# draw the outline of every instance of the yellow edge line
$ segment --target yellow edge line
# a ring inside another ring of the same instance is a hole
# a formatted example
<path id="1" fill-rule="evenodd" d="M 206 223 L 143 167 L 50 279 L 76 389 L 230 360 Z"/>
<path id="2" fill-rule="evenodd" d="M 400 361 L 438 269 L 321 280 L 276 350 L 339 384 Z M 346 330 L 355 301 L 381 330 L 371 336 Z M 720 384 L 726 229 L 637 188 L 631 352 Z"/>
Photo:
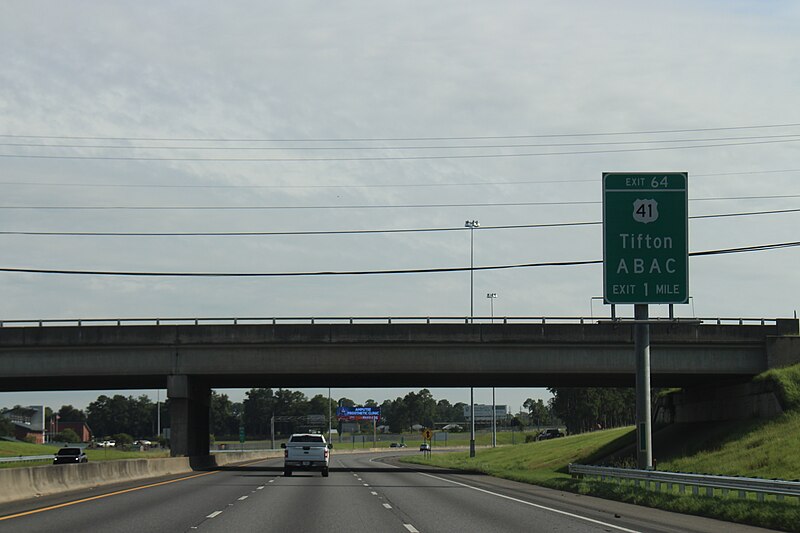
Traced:
<path id="1" fill-rule="evenodd" d="M 206 472 L 176 479 L 131 488 L 91 497 L 46 507 L 41 508 L 19 513 L 0 517 L 0 521 L 12 519 L 70 506 L 91 501 L 105 498 L 126 493 L 159 486 L 187 480 L 218 473 L 222 470 L 214 470 L 216 471 Z M 256 461 L 240 464 L 240 466 L 245 466 L 265 460 L 261 459 Z"/>

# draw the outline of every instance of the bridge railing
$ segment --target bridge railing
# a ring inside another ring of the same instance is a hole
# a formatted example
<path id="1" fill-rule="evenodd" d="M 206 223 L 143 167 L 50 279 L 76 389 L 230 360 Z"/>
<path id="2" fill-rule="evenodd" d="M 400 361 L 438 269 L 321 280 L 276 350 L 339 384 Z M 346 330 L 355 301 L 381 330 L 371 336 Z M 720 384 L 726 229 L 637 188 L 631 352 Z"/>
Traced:
<path id="1" fill-rule="evenodd" d="M 203 325 L 304 324 L 441 324 L 451 323 L 470 324 L 517 324 L 521 323 L 554 324 L 589 324 L 613 322 L 623 324 L 633 322 L 633 318 L 544 316 L 427 316 L 341 317 L 332 316 L 328 317 L 232 317 L 113 318 L 67 319 L 38 319 L 0 320 L 0 327 L 38 327 L 71 326 L 182 325 Z M 683 318 L 651 317 L 649 323 L 681 323 L 729 325 L 775 325 L 778 319 L 772 318 L 725 318 L 721 317 L 705 318 Z"/>
<path id="2" fill-rule="evenodd" d="M 637 487 L 652 488 L 658 492 L 665 491 L 672 494 L 677 487 L 679 494 L 686 494 L 686 488 L 690 487 L 694 495 L 701 494 L 701 488 L 705 496 L 714 496 L 716 491 L 727 497 L 732 490 L 742 499 L 747 498 L 749 494 L 755 494 L 758 500 L 762 502 L 767 494 L 776 496 L 779 501 L 788 496 L 800 499 L 800 482 L 780 480 L 668 472 L 651 470 L 643 470 L 570 464 L 569 473 L 574 476 L 595 478 L 604 481 L 613 481 L 621 484 L 625 480 Z"/>

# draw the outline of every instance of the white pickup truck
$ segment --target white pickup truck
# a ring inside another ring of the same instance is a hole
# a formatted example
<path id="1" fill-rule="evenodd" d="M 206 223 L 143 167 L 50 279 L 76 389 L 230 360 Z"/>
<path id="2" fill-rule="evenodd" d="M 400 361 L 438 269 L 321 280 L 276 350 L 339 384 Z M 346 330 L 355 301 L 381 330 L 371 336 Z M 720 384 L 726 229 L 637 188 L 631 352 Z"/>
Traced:
<path id="1" fill-rule="evenodd" d="M 293 434 L 287 443 L 280 444 L 284 450 L 284 476 L 291 476 L 294 470 L 321 471 L 322 477 L 328 477 L 329 473 L 330 450 L 334 446 L 330 443 L 326 443 L 324 436 L 320 434 L 305 434 Z"/>

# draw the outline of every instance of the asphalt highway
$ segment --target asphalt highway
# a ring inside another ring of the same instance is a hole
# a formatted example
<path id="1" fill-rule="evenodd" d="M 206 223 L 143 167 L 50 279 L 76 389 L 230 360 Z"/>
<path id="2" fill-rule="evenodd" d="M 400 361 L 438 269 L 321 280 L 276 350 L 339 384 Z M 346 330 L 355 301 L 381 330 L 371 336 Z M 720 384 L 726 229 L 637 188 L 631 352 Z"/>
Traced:
<path id="1" fill-rule="evenodd" d="M 291 478 L 282 476 L 282 458 L 209 471 L 117 486 L 0 506 L 0 531 L 73 532 L 98 531 L 137 532 L 366 532 L 575 532 L 594 531 L 621 532 L 720 532 L 732 533 L 762 531 L 755 528 L 650 509 L 546 489 L 485 476 L 403 465 L 385 453 L 334 454 L 328 479 L 318 473 L 296 472 Z"/>

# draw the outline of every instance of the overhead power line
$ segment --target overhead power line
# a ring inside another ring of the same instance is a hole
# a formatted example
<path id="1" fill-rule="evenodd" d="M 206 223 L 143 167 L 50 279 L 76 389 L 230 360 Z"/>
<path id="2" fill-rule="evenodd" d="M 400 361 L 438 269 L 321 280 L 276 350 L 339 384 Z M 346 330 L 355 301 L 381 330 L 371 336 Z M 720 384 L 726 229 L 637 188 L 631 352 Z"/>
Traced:
<path id="1" fill-rule="evenodd" d="M 5 138 L 68 139 L 75 140 L 153 141 L 214 142 L 317 142 L 416 141 L 467 140 L 546 138 L 601 136 L 634 135 L 642 135 L 676 133 L 688 133 L 783 128 L 800 126 L 799 122 L 778 124 L 744 125 L 723 127 L 639 130 L 541 134 L 503 135 L 457 136 L 378 137 L 302 138 L 252 138 L 242 137 L 236 138 L 214 137 L 152 137 L 112 136 L 44 135 L 11 133 L 0 135 Z"/>
<path id="2" fill-rule="evenodd" d="M 336 276 L 385 275 L 410 274 L 441 273 L 473 271 L 503 270 L 540 267 L 569 266 L 577 266 L 595 264 L 602 264 L 602 260 L 581 260 L 577 261 L 544 262 L 486 266 L 413 269 L 334 271 L 287 272 L 238 273 L 224 272 L 157 272 L 76 270 L 17 268 L 0 268 L 0 272 L 16 273 L 94 276 L 136 277 L 227 278 L 301 277 Z M 689 256 L 705 256 L 764 251 L 800 247 L 800 241 L 788 242 L 693 252 L 689 252 Z"/>
<path id="3" fill-rule="evenodd" d="M 0 231 L 0 235 L 45 236 L 89 236 L 140 237 L 226 237 L 273 236 L 339 235 L 378 234 L 452 232 L 469 231 L 470 228 L 460 227 L 440 227 L 436 228 L 365 229 L 355 230 L 320 230 L 298 231 L 241 231 L 211 232 L 87 232 L 65 231 L 18 231 L 6 230 Z M 473 229 L 482 231 L 493 230 L 547 228 L 588 226 L 601 225 L 601 221 L 588 221 L 586 222 L 571 222 L 509 225 L 483 226 Z M 794 213 L 800 212 L 799 209 L 787 209 L 715 214 L 688 216 L 689 219 L 707 219 L 764 215 Z"/>
<path id="4" fill-rule="evenodd" d="M 254 210 L 308 210 L 331 209 L 340 210 L 367 209 L 452 208 L 475 207 L 516 207 L 537 206 L 600 205 L 602 201 L 586 201 L 518 202 L 486 202 L 435 204 L 356 204 L 334 205 L 262 205 L 228 206 L 145 206 L 100 205 L 96 206 L 82 205 L 67 206 L 25 205 L 0 205 L 0 210 L 73 210 L 106 211 L 117 210 L 130 211 L 173 210 L 180 211 L 193 210 L 204 211 L 215 210 L 219 211 Z M 757 200 L 789 199 L 800 198 L 800 194 L 783 194 L 781 195 L 766 195 L 690 198 L 689 202 L 714 201 Z"/>
<path id="5" fill-rule="evenodd" d="M 221 150 L 232 151 L 333 151 L 388 150 L 416 150 L 483 149 L 500 148 L 504 149 L 523 148 L 548 148 L 631 145 L 681 143 L 757 140 L 777 139 L 798 140 L 800 133 L 790 134 L 750 136 L 720 137 L 712 137 L 689 139 L 655 139 L 559 143 L 492 144 L 444 145 L 385 146 L 220 146 L 136 145 L 49 144 L 33 143 L 0 143 L 0 146 L 36 148 L 105 149 L 118 150 L 203 150 L 216 151 Z"/>
<path id="6" fill-rule="evenodd" d="M 435 155 L 400 156 L 350 157 L 285 158 L 208 157 L 163 157 L 117 156 L 63 155 L 19 154 L 1 153 L 0 157 L 7 158 L 75 160 L 141 161 L 202 162 L 332 162 L 422 160 L 465 159 L 483 159 L 577 155 L 585 155 L 679 150 L 756 145 L 796 142 L 800 141 L 800 138 L 758 141 L 734 142 L 658 147 L 614 149 L 604 150 L 584 150 L 553 152 L 515 153 L 483 154 L 457 154 Z"/>
<path id="7" fill-rule="evenodd" d="M 580 183 L 599 183 L 600 177 L 595 178 L 577 179 L 519 180 L 463 182 L 435 182 L 399 183 L 381 183 L 375 184 L 367 183 L 321 184 L 264 185 L 256 184 L 166 184 L 160 183 L 152 184 L 108 183 L 74 182 L 76 183 L 55 182 L 0 181 L 0 186 L 65 187 L 116 188 L 127 188 L 160 189 L 164 188 L 187 189 L 317 189 L 340 188 L 377 188 L 454 187 L 522 185 Z M 691 178 L 743 175 L 772 174 L 795 172 L 800 172 L 800 168 L 790 169 L 758 170 L 735 172 L 697 173 L 692 173 Z"/>

